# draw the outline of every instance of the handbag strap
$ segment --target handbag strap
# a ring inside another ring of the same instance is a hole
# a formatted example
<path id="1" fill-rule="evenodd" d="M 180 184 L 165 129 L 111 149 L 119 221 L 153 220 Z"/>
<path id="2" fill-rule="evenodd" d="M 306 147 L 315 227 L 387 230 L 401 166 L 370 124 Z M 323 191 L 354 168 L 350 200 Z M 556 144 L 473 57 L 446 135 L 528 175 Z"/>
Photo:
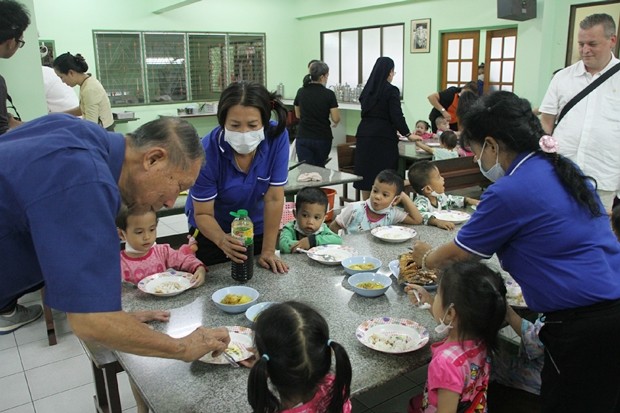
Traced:
<path id="1" fill-rule="evenodd" d="M 565 105 L 561 111 L 555 124 L 555 128 L 566 114 L 571 109 L 581 100 L 600 85 L 604 82 L 610 77 L 620 70 L 620 63 L 619 62 L 592 82 L 585 88 L 581 92 L 576 95 Z"/>

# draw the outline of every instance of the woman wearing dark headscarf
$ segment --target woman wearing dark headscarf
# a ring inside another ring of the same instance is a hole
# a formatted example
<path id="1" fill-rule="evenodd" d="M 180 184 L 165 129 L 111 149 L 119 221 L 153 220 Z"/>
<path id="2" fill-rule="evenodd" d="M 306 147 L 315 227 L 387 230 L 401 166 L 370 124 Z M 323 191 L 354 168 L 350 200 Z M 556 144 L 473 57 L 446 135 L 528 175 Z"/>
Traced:
<path id="1" fill-rule="evenodd" d="M 394 61 L 388 57 L 379 57 L 376 62 L 359 99 L 361 103 L 361 121 L 356 134 L 355 167 L 355 174 L 363 177 L 363 179 L 354 183 L 354 187 L 362 191 L 362 196 L 364 200 L 368 199 L 375 178 L 383 169 L 397 169 L 399 156 L 397 131 L 406 137 L 410 137 L 411 133 L 407 125 L 401 109 L 399 89 L 391 84 L 394 74 Z"/>

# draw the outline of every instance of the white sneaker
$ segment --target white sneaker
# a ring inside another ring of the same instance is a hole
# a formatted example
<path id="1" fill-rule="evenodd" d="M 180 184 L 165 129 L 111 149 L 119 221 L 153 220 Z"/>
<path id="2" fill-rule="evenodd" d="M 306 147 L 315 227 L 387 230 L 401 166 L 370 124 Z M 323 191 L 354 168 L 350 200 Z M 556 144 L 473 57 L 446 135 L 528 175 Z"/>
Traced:
<path id="1" fill-rule="evenodd" d="M 10 316 L 0 315 L 0 335 L 8 334 L 29 323 L 38 319 L 43 314 L 43 310 L 41 305 L 35 305 L 26 307 L 18 304 L 13 315 Z"/>

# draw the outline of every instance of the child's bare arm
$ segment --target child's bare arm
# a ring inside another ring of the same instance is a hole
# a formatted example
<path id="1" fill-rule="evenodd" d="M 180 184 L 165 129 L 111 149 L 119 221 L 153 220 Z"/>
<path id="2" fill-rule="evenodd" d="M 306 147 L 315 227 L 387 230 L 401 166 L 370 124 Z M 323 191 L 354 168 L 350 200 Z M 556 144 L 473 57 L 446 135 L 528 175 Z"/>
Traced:
<path id="1" fill-rule="evenodd" d="M 481 201 L 473 198 L 467 197 L 465 197 L 465 206 L 470 205 L 475 205 L 477 206 L 480 202 Z"/>
<path id="2" fill-rule="evenodd" d="M 441 220 L 433 216 L 428 221 L 428 225 L 432 225 L 442 229 L 449 230 L 454 230 L 456 226 L 453 222 L 452 222 Z"/>
<path id="3" fill-rule="evenodd" d="M 343 228 L 343 227 L 340 226 L 335 219 L 330 223 L 329 227 L 332 232 L 337 233 L 338 233 L 339 230 Z"/>
<path id="4" fill-rule="evenodd" d="M 522 319 L 512 308 L 509 304 L 506 307 L 506 321 L 511 327 L 515 332 L 517 334 L 521 337 L 522 329 L 521 330 Z"/>
<path id="5" fill-rule="evenodd" d="M 411 224 L 415 225 L 420 224 L 424 221 L 422 215 L 411 199 L 405 192 L 401 192 L 399 202 L 402 203 L 404 209 L 408 214 L 406 218 L 402 222 L 406 224 Z"/>
<path id="6" fill-rule="evenodd" d="M 428 153 L 432 154 L 434 153 L 434 149 L 431 147 L 425 144 L 420 141 L 416 141 L 416 146 L 422 149 Z"/>

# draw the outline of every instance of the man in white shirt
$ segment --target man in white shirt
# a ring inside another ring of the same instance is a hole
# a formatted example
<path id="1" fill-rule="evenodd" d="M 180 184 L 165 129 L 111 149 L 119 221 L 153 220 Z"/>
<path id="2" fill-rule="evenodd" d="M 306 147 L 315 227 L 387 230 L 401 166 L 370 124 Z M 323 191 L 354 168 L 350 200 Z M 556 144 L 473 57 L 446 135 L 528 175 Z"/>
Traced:
<path id="1" fill-rule="evenodd" d="M 557 73 L 552 79 L 540 108 L 542 125 L 546 132 L 554 135 L 559 143 L 559 152 L 578 164 L 585 174 L 596 179 L 598 192 L 606 209 L 610 209 L 615 193 L 620 191 L 620 73 L 613 75 L 577 103 L 554 128 L 555 122 L 563 107 L 576 95 L 595 79 L 620 62 L 612 53 L 617 41 L 615 24 L 611 16 L 604 14 L 592 14 L 581 21 L 578 36 L 578 44 L 581 60 Z"/>

